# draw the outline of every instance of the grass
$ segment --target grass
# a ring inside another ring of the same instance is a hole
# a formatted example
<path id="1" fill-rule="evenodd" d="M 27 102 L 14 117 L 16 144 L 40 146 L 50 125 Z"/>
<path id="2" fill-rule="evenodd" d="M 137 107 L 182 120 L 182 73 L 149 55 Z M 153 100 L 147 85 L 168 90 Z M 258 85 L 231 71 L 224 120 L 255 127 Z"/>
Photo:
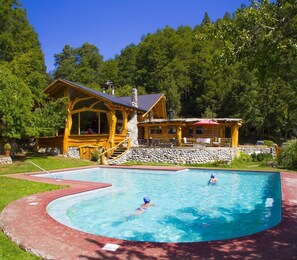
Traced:
<path id="1" fill-rule="evenodd" d="M 2 176 L 0 178 L 0 212 L 11 202 L 18 199 L 28 195 L 57 189 L 62 188 L 59 186 L 53 185 L 28 181 L 9 178 Z M 13 259 L 11 260 L 18 259 L 39 259 L 38 257 L 24 251 L 18 247 L 18 246 L 5 236 L 3 232 L 0 232 L 0 259 L 6 259 L 4 260 Z"/>
<path id="2" fill-rule="evenodd" d="M 44 156 L 31 155 L 24 157 L 19 157 L 11 165 L 0 165 L 0 175 L 28 172 L 41 171 L 37 167 L 27 162 L 31 161 L 48 171 L 50 170 L 85 166 L 92 165 L 96 165 L 95 163 L 71 158 Z M 33 194 L 62 188 L 61 186 L 16 179 L 9 178 L 4 176 L 0 176 L 0 212 L 11 202 L 20 198 Z M 35 259 L 40 259 L 40 258 L 24 251 L 20 248 L 8 238 L 7 238 L 3 232 L 0 232 L 0 260 L 11 260 L 20 259 L 24 260 Z"/>
<path id="3" fill-rule="evenodd" d="M 0 166 L 0 175 L 3 175 L 28 172 L 41 171 L 37 167 L 28 162 L 30 161 L 38 165 L 45 170 L 53 170 L 57 169 L 81 167 L 82 166 L 96 165 L 96 163 L 77 159 L 60 157 L 44 156 L 33 154 L 28 156 L 16 158 L 11 165 L 4 165 Z M 63 188 L 60 186 L 48 184 L 32 182 L 23 180 L 9 178 L 4 176 L 0 176 L 0 212 L 11 202 L 20 198 L 33 194 Z M 283 171 L 287 169 L 274 168 L 266 166 L 265 162 L 255 162 L 239 160 L 234 160 L 231 165 L 227 165 L 222 162 L 217 162 L 208 164 L 190 165 L 179 165 L 181 166 L 221 168 L 228 169 L 255 170 L 276 171 Z M 3 232 L 0 232 L 0 260 L 31 259 L 40 259 L 40 258 L 24 251 L 18 247 L 18 246 L 5 236 Z M 171 164 L 155 163 L 147 164 L 149 163 L 131 162 L 125 165 L 157 165 L 155 166 L 173 165 Z"/>
<path id="4" fill-rule="evenodd" d="M 68 158 L 56 156 L 47 156 L 34 154 L 30 154 L 30 155 L 22 157 L 23 156 L 16 157 L 12 164 L 3 166 L 4 165 L 0 166 L 0 175 L 7 174 L 23 173 L 41 171 L 39 168 L 29 162 L 32 162 L 38 165 L 45 170 L 52 170 L 66 168 L 78 167 L 94 165 L 98 163 L 78 159 L 72 158 Z"/>

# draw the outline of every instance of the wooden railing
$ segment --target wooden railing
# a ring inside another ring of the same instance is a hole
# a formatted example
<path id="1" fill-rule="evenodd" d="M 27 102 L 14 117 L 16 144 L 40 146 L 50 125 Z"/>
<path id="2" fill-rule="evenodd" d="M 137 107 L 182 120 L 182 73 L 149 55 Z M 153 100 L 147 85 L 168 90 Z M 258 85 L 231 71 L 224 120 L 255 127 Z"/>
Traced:
<path id="1" fill-rule="evenodd" d="M 123 143 L 127 143 L 127 148 L 130 148 L 131 144 L 130 143 L 131 141 L 129 137 L 128 137 L 122 141 L 113 147 L 112 147 L 101 153 L 99 155 L 100 158 L 105 157 L 109 157 L 119 146 L 125 144 Z"/>

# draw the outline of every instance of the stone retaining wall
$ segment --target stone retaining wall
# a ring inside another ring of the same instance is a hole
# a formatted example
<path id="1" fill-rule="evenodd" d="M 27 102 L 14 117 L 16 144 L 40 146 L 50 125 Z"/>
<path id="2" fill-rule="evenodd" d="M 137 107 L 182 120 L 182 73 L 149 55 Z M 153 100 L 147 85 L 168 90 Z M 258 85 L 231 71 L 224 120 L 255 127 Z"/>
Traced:
<path id="1" fill-rule="evenodd" d="M 271 153 L 274 157 L 275 155 L 275 149 L 271 147 L 264 147 L 258 146 L 255 146 L 251 147 L 240 147 L 239 150 L 243 153 L 250 155 L 253 153 L 259 154 L 260 153 L 264 154 Z"/>
<path id="2" fill-rule="evenodd" d="M 195 148 L 177 148 L 131 148 L 126 154 L 112 162 L 112 164 L 121 164 L 125 162 L 132 161 L 147 163 L 154 163 L 152 162 L 160 163 L 183 164 L 197 164 L 211 162 L 219 161 L 223 161 L 229 164 L 233 158 L 235 153 L 233 148 L 203 148 L 199 149 Z"/>
<path id="3" fill-rule="evenodd" d="M 229 163 L 236 157 L 237 157 L 240 151 L 247 154 L 258 153 L 272 153 L 275 155 L 274 149 L 263 147 L 255 147 L 227 148 L 214 148 L 210 147 L 196 148 L 179 148 L 175 147 L 171 148 L 136 148 L 134 147 L 127 151 L 124 155 L 117 159 L 111 162 L 111 164 L 120 164 L 131 161 L 147 163 L 151 163 L 155 162 L 158 163 L 181 164 L 197 164 L 221 161 Z"/>
<path id="4" fill-rule="evenodd" d="M 11 164 L 12 162 L 12 158 L 10 157 L 0 157 L 0 164 Z"/>
<path id="5" fill-rule="evenodd" d="M 238 148 L 220 147 L 200 147 L 196 148 L 164 147 L 133 147 L 127 151 L 124 155 L 117 159 L 108 163 L 113 164 L 120 164 L 131 161 L 138 162 L 147 163 L 151 163 L 155 162 L 158 163 L 181 164 L 195 164 L 208 163 L 212 162 L 221 161 L 227 163 L 231 163 L 232 160 L 237 157 L 240 151 L 243 153 L 248 154 L 257 153 L 255 154 L 264 153 L 272 153 L 275 157 L 275 148 L 261 147 L 253 146 L 255 147 L 242 147 Z M 78 147 L 69 147 L 67 153 L 65 157 L 80 158 L 79 151 Z M 40 149 L 39 152 L 45 153 L 53 155 L 60 155 L 61 151 L 56 148 L 49 148 L 45 149 Z"/>

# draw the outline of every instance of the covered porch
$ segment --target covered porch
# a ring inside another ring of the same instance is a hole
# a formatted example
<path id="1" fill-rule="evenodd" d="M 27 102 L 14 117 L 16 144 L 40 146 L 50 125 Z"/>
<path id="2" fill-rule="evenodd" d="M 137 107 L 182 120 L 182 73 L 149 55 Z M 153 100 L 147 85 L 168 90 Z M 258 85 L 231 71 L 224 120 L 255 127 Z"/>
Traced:
<path id="1" fill-rule="evenodd" d="M 186 119 L 154 119 L 138 123 L 139 137 L 139 146 L 150 146 L 169 147 L 178 146 L 193 147 L 198 146 L 223 147 L 238 147 L 238 136 L 239 128 L 242 123 L 242 119 L 216 118 L 211 119 L 199 118 L 190 118 Z M 207 124 L 199 124 L 199 122 L 205 122 L 207 119 L 211 123 Z"/>

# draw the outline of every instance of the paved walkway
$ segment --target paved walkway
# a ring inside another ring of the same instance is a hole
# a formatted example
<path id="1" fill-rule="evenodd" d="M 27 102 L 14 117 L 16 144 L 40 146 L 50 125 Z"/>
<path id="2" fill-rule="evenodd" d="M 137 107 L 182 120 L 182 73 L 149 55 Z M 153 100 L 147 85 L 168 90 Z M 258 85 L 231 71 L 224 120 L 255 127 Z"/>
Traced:
<path id="1" fill-rule="evenodd" d="M 252 235 L 239 238 L 219 241 L 192 243 L 146 243 L 120 240 L 84 233 L 65 226 L 52 219 L 46 212 L 46 207 L 49 202 L 57 198 L 67 195 L 109 186 L 109 184 L 69 181 L 62 181 L 58 182 L 52 179 L 39 178 L 22 174 L 14 175 L 9 175 L 10 177 L 70 186 L 69 188 L 33 195 L 14 201 L 3 210 L 0 216 L 0 226 L 9 237 L 23 248 L 46 259 L 111 259 L 115 260 L 126 259 L 245 259 L 287 259 L 297 259 L 297 174 L 289 173 L 281 173 L 282 184 L 283 214 L 282 222 L 277 227 Z M 120 245 L 116 252 L 101 249 L 108 243 Z"/>

